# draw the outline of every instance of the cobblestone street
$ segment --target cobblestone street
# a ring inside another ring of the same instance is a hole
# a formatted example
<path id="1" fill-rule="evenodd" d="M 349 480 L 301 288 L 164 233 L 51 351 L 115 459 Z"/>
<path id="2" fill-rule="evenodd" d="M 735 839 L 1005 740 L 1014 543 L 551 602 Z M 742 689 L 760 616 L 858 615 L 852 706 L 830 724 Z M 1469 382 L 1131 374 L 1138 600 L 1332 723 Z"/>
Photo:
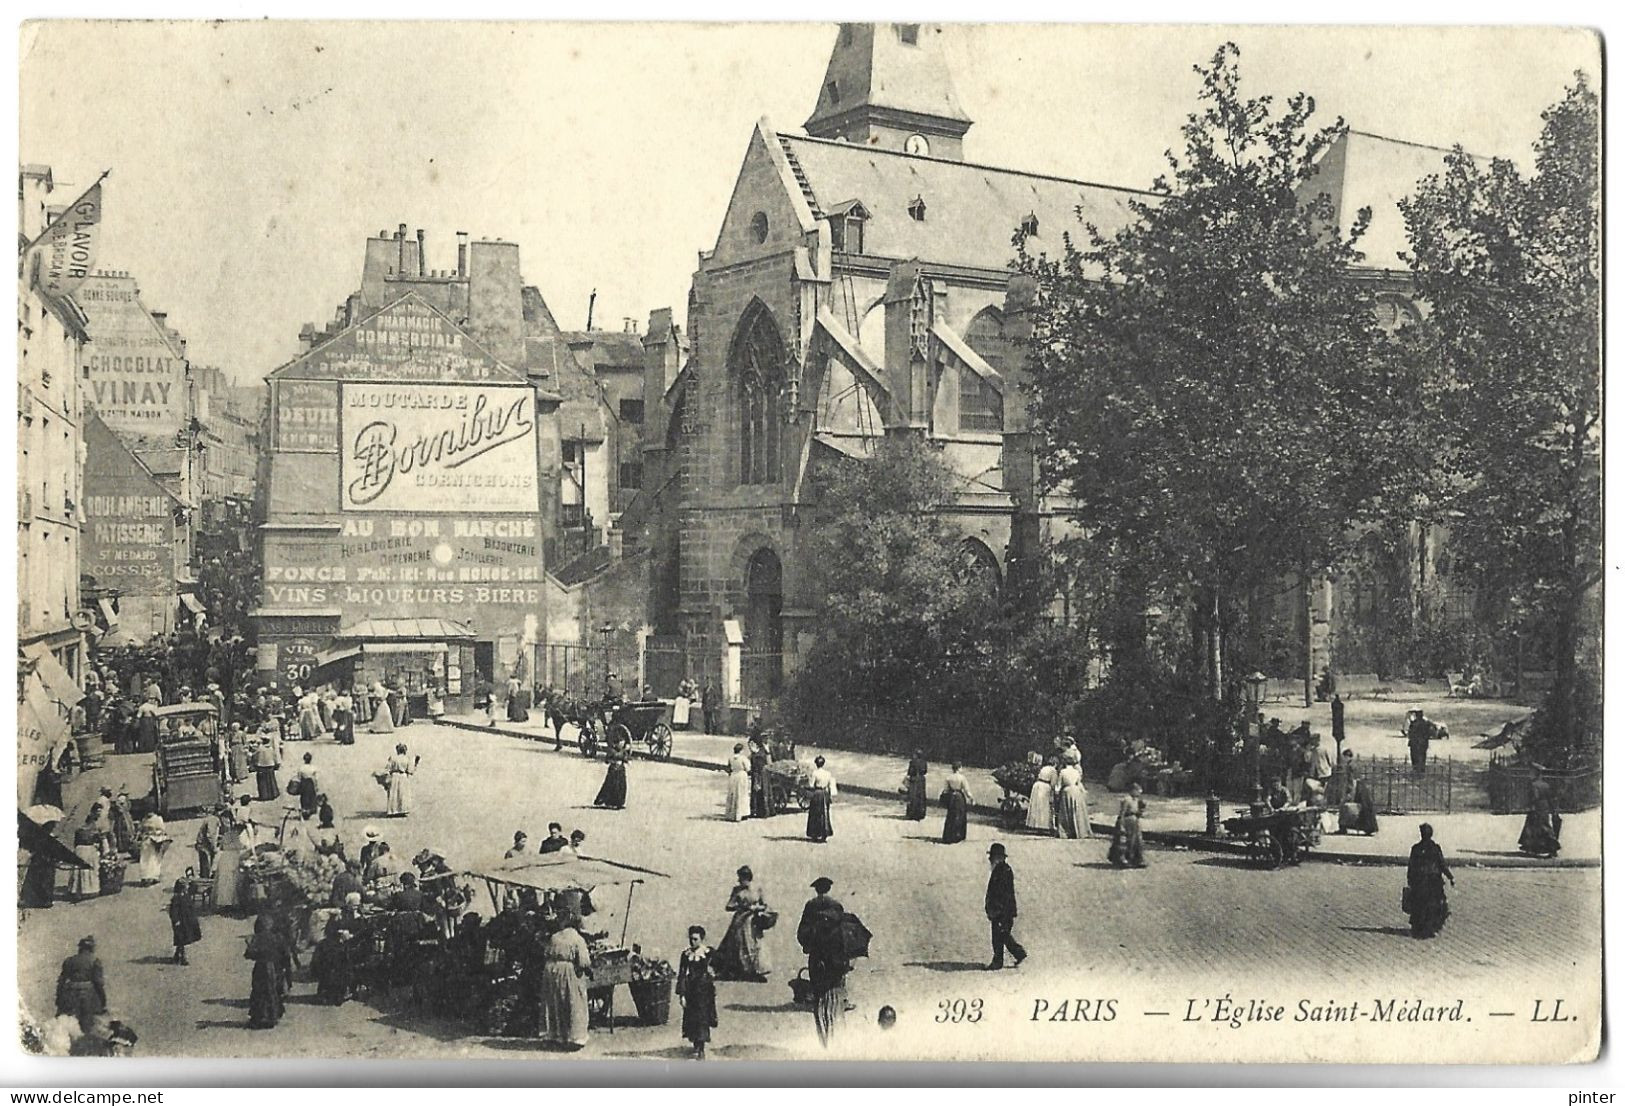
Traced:
<path id="1" fill-rule="evenodd" d="M 637 889 L 627 940 L 674 959 L 690 922 L 705 924 L 718 941 L 734 867 L 749 862 L 785 919 L 767 938 L 775 969 L 767 985 L 723 984 L 714 1054 L 725 1059 L 820 1055 L 809 1014 L 792 1004 L 784 981 L 801 965 L 794 923 L 812 877 L 828 874 L 841 900 L 875 932 L 873 956 L 853 973 L 852 1055 L 975 1056 L 980 1036 L 939 1004 L 980 999 L 982 1024 L 1049 1018 L 1074 1000 L 1112 1003 L 1112 1020 L 1054 1022 L 1052 1052 L 1041 1033 L 1001 1041 L 1001 1057 L 1084 1059 L 1092 1056 L 1179 1055 L 1182 1044 L 1210 1049 L 1213 1035 L 1246 1059 L 1376 1058 L 1416 1048 L 1404 1026 L 1359 1023 L 1330 1027 L 1314 1055 L 1281 1052 L 1266 1024 L 1185 1023 L 1187 1002 L 1224 997 L 1297 1005 L 1395 999 L 1464 1006 L 1463 1022 L 1430 1027 L 1430 1060 L 1483 1056 L 1482 1034 L 1497 1027 L 1524 1059 L 1564 1059 L 1585 1050 L 1584 1021 L 1529 1024 L 1527 1033 L 1508 1037 L 1505 1023 L 1531 1021 L 1534 999 L 1563 999 L 1562 1015 L 1596 1013 L 1600 999 L 1600 876 L 1596 870 L 1458 870 L 1451 922 L 1437 941 L 1413 941 L 1397 906 L 1404 874 L 1395 868 L 1320 864 L 1262 873 L 1229 856 L 1154 849 L 1146 871 L 1116 872 L 1105 861 L 1106 842 L 1015 838 L 976 818 L 964 845 L 937 845 L 940 813 L 923 824 L 904 821 L 898 805 L 847 796 L 835 808 L 836 837 L 825 846 L 808 843 L 797 815 L 733 825 L 721 819 L 722 777 L 681 765 L 633 761 L 628 811 L 590 808 L 604 767 L 573 752 L 497 734 L 415 724 L 398 735 L 423 757 L 412 815 L 388 821 L 372 778 L 393 738 L 362 734 L 358 746 L 288 744 L 290 756 L 312 750 L 352 850 L 371 823 L 406 857 L 427 845 L 442 846 L 459 869 L 497 860 L 520 827 L 538 841 L 550 819 L 587 832 L 586 853 L 663 872 Z M 405 1001 L 318 1007 L 301 981 L 282 1025 L 264 1033 L 246 1029 L 249 964 L 241 957 L 247 921 L 208 916 L 189 968 L 170 965 L 162 885 L 25 915 L 20 936 L 21 993 L 28 1009 L 48 1012 L 57 965 L 82 934 L 97 934 L 115 1013 L 141 1032 L 141 1054 L 548 1057 L 531 1042 L 485 1038 L 410 1010 Z M 987 928 L 981 912 L 988 842 L 1008 843 L 1022 909 L 1015 931 L 1032 955 L 1020 970 L 986 974 Z M 584 1054 L 676 1058 L 684 1053 L 675 1023 L 596 1033 Z M 164 876 L 171 883 L 190 863 L 195 822 L 177 822 Z M 129 756 L 75 783 L 74 800 L 102 776 L 140 779 L 143 759 Z M 604 894 L 597 926 L 618 932 L 626 902 Z M 876 1009 L 888 1002 L 899 1010 L 899 1029 L 883 1036 L 873 1028 Z M 255 806 L 265 821 L 280 820 L 279 802 Z"/>

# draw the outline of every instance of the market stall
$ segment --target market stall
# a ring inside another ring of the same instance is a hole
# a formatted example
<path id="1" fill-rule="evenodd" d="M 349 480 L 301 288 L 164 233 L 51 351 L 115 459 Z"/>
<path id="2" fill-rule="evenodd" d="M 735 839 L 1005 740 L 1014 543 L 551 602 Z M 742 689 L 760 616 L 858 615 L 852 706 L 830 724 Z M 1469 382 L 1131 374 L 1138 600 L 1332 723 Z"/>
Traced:
<path id="1" fill-rule="evenodd" d="M 606 861 L 553 854 L 546 856 L 515 858 L 497 865 L 467 872 L 467 876 L 484 882 L 497 920 L 542 917 L 555 913 L 578 917 L 592 957 L 589 997 L 598 1022 L 614 1030 L 614 1000 L 617 987 L 628 986 L 642 1024 L 657 1025 L 668 1022 L 674 972 L 666 961 L 644 959 L 639 945 L 626 946 L 633 897 L 638 885 L 646 881 L 631 868 Z M 626 901 L 617 940 L 608 929 L 597 931 L 601 906 L 593 901 L 593 892 L 626 887 Z M 520 975 L 525 968 L 526 941 L 508 941 L 506 953 Z M 522 931 L 523 922 L 512 923 Z"/>

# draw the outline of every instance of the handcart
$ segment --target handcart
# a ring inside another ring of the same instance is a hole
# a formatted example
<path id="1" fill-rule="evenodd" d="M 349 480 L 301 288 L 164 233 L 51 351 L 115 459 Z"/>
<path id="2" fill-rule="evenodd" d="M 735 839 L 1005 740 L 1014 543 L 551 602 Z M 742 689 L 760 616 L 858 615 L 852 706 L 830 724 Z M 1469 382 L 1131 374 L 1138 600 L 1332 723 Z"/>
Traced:
<path id="1" fill-rule="evenodd" d="M 1257 867 L 1271 870 L 1300 863 L 1318 839 L 1320 809 L 1312 807 L 1291 807 L 1278 810 L 1238 812 L 1236 817 L 1225 819 L 1222 825 L 1232 838 L 1245 838 L 1246 858 Z"/>

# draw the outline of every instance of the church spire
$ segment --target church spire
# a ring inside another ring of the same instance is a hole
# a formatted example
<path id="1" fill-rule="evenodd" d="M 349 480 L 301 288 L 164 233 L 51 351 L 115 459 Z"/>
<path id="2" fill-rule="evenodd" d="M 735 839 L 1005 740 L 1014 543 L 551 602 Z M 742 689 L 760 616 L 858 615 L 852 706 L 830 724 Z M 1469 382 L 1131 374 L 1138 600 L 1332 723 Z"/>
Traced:
<path id="1" fill-rule="evenodd" d="M 929 24 L 894 23 L 890 24 L 841 24 L 815 109 L 804 125 L 808 135 L 951 160 L 962 160 L 962 138 L 973 122 L 960 106 L 939 42 L 940 27 Z"/>

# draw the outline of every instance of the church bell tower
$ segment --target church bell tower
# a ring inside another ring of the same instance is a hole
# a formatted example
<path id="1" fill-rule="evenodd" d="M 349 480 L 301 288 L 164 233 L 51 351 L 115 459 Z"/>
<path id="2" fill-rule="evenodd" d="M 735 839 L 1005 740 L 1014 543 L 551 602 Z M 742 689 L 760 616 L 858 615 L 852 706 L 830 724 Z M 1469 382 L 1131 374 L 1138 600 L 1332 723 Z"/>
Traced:
<path id="1" fill-rule="evenodd" d="M 962 140 L 972 121 L 961 108 L 939 43 L 940 28 L 927 23 L 849 24 L 841 24 L 814 111 L 804 124 L 807 135 L 946 160 L 963 161 Z"/>

